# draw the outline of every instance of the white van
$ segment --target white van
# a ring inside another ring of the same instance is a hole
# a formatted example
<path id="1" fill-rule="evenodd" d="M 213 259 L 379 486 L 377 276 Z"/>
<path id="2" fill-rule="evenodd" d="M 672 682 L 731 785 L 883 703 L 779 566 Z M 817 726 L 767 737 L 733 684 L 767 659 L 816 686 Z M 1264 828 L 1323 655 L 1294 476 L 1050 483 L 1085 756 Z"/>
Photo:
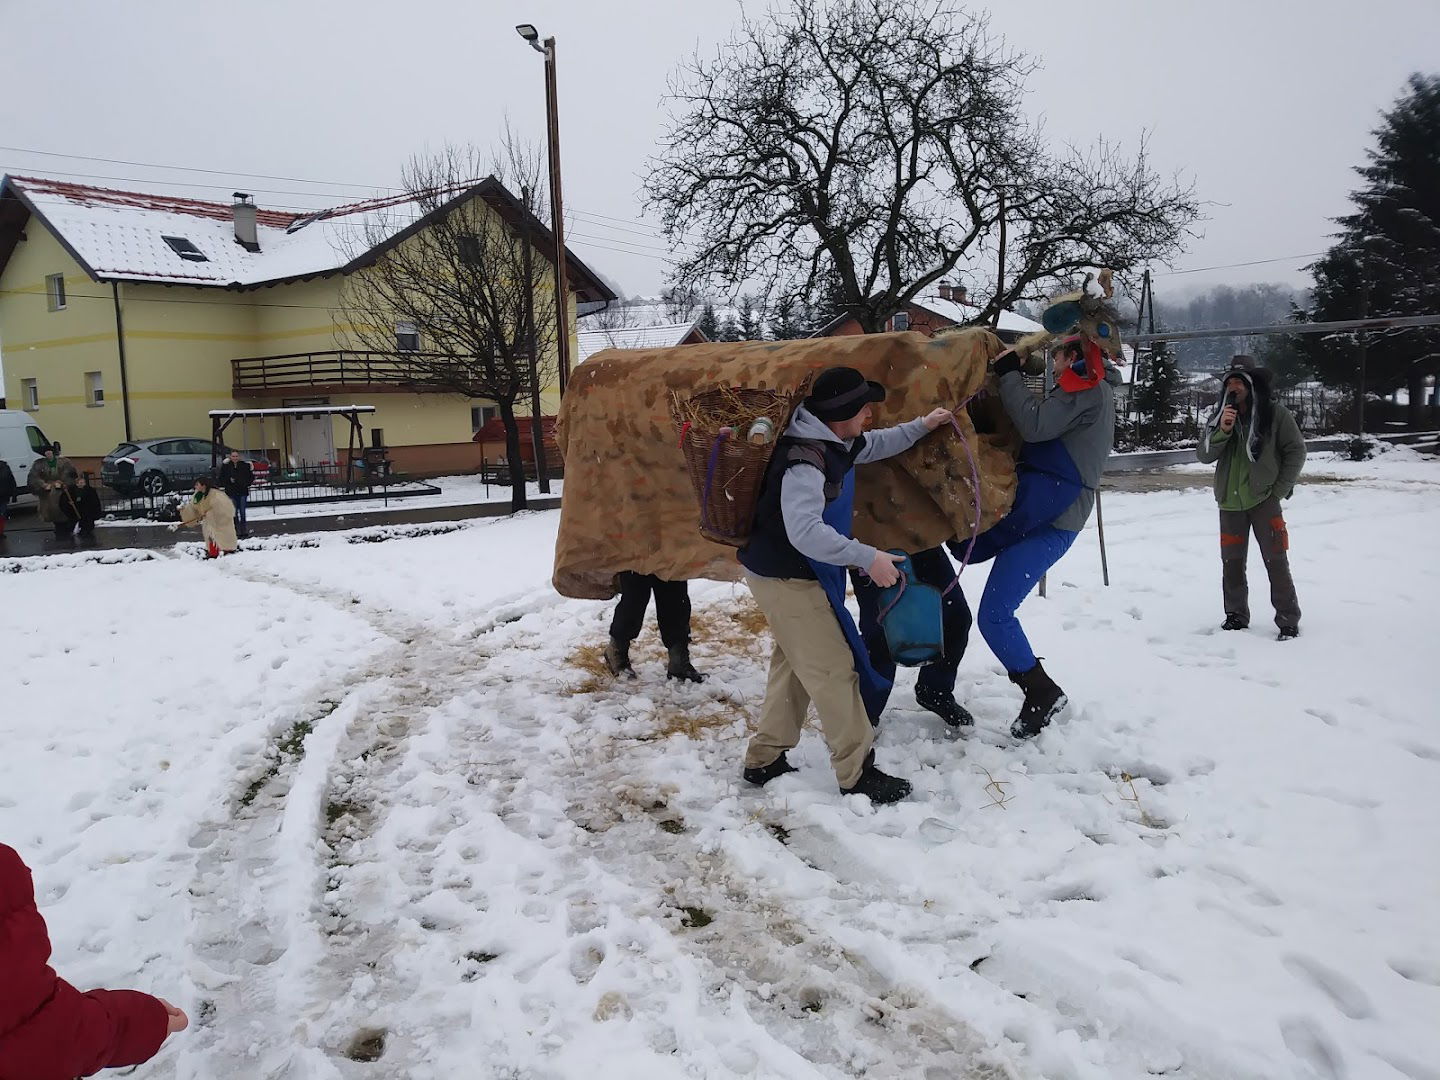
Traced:
<path id="1" fill-rule="evenodd" d="M 33 462 L 43 455 L 42 449 L 49 441 L 27 412 L 16 410 L 0 410 L 0 455 L 9 465 L 21 492 L 17 502 L 22 504 L 36 501 L 26 489 L 28 475 Z"/>

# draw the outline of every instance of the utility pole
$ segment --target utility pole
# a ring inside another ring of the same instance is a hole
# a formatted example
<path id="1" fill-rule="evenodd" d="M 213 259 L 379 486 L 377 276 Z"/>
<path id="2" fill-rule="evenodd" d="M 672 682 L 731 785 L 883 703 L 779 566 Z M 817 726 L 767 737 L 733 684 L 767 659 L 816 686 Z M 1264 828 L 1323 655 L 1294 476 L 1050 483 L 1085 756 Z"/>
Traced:
<path id="1" fill-rule="evenodd" d="M 539 368 L 534 317 L 534 294 L 535 282 L 532 266 L 532 248 L 530 223 L 527 219 L 521 224 L 524 230 L 523 269 L 525 292 L 524 333 L 529 360 L 530 382 L 532 447 L 539 490 L 542 494 L 549 494 L 548 466 L 545 453 L 539 379 Z M 527 184 L 522 189 L 522 199 L 527 215 L 532 213 L 532 190 Z"/>
<path id="2" fill-rule="evenodd" d="M 561 180 L 558 109 L 558 93 L 556 75 L 556 40 L 553 36 L 545 38 L 542 44 L 534 24 L 518 24 L 515 31 L 533 48 L 545 56 L 545 77 L 549 178 L 552 218 L 552 232 L 555 244 L 554 265 L 559 391 L 563 398 L 570 372 L 569 310 L 568 301 L 568 274 L 564 236 L 564 215 Z"/>
<path id="3" fill-rule="evenodd" d="M 1357 336 L 1358 348 L 1358 387 L 1356 407 L 1357 411 L 1356 431 L 1357 437 L 1364 437 L 1365 390 L 1366 385 L 1367 349 L 1367 335 L 1363 329 Z M 1370 288 L 1367 270 L 1367 260 L 1362 256 L 1360 267 L 1360 315 L 1362 319 L 1368 318 L 1370 313 Z"/>

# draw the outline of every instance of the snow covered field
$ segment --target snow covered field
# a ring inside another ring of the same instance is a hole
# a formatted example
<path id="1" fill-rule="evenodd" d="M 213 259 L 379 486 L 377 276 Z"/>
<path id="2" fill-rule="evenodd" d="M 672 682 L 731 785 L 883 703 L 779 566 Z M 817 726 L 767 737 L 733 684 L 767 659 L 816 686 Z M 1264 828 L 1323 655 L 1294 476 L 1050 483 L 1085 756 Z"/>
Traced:
<path id="1" fill-rule="evenodd" d="M 667 684 L 653 624 L 637 644 L 638 684 L 595 675 L 610 605 L 562 600 L 548 588 L 554 513 L 490 520 L 407 539 L 396 529 L 272 541 L 217 564 L 152 552 L 0 563 L 0 627 L 5 666 L 0 836 L 31 862 L 62 975 L 83 985 L 137 986 L 183 1004 L 198 1022 L 135 1075 L 186 1078 L 693 1077 L 1440 1078 L 1440 722 L 1434 665 L 1440 594 L 1440 462 L 1400 451 L 1371 464 L 1323 463 L 1342 482 L 1305 486 L 1288 506 L 1304 637 L 1280 645 L 1269 623 L 1263 569 L 1252 552 L 1253 629 L 1221 634 L 1215 511 L 1207 490 L 1105 495 L 1112 588 L 1103 589 L 1092 528 L 1022 611 L 1028 630 L 1074 704 L 1061 723 L 1027 746 L 1003 734 L 1020 700 L 977 635 L 961 670 L 960 694 L 979 718 L 976 733 L 957 740 L 914 705 L 904 673 L 878 742 L 879 764 L 915 782 L 915 798 L 884 810 L 837 794 L 817 731 L 791 756 L 801 770 L 755 792 L 737 779 L 745 729 L 762 698 L 768 642 L 741 586 L 696 586 L 696 664 L 712 676 L 699 688 Z M 983 586 L 983 566 L 963 576 L 972 604 Z"/>

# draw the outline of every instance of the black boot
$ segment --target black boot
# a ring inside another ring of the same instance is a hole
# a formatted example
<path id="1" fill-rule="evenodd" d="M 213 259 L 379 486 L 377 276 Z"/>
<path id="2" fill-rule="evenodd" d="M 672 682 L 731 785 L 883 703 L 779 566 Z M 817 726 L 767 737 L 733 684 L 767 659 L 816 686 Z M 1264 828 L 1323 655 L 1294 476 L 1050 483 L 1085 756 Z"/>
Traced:
<path id="1" fill-rule="evenodd" d="M 629 657 L 630 642 L 611 637 L 604 651 L 604 660 L 607 668 L 611 674 L 617 677 L 623 675 L 631 679 L 637 678 Z"/>
<path id="2" fill-rule="evenodd" d="M 841 788 L 841 793 L 847 795 L 865 795 L 875 804 L 880 805 L 894 803 L 908 796 L 912 790 L 911 784 L 906 780 L 886 774 L 874 766 L 874 753 L 873 748 L 865 760 L 860 776 L 855 785 L 850 788 Z"/>
<path id="3" fill-rule="evenodd" d="M 1248 628 L 1248 620 L 1236 614 L 1228 614 L 1220 629 L 1228 631 L 1244 630 Z"/>
<path id="4" fill-rule="evenodd" d="M 1277 640 L 1282 641 L 1298 638 L 1299 634 L 1298 627 L 1289 626 L 1279 628 Z"/>
<path id="5" fill-rule="evenodd" d="M 1010 680 L 1022 688 L 1025 696 L 1020 712 L 1010 729 L 1015 738 L 1031 738 L 1038 734 L 1065 705 L 1067 701 L 1065 693 L 1046 673 L 1038 659 L 1035 666 L 1025 673 L 1009 672 Z"/>
<path id="6" fill-rule="evenodd" d="M 690 659 L 688 643 L 669 647 L 668 651 L 669 659 L 667 670 L 667 678 L 698 683 L 703 681 L 705 677 L 694 668 Z"/>
<path id="7" fill-rule="evenodd" d="M 922 708 L 939 716 L 951 727 L 973 727 L 974 719 L 967 709 L 958 703 L 952 694 L 917 684 L 915 695 L 916 701 Z"/>
<path id="8" fill-rule="evenodd" d="M 795 767 L 789 764 L 786 757 L 786 753 L 782 751 L 780 755 L 771 763 L 762 767 L 745 767 L 742 772 L 742 778 L 753 785 L 761 786 L 783 774 L 798 771 Z"/>

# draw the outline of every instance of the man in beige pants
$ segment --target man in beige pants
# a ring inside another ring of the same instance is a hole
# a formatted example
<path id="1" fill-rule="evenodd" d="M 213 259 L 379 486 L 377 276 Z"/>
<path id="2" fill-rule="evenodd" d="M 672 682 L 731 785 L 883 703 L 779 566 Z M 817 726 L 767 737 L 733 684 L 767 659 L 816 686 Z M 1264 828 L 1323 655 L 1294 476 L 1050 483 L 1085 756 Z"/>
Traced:
<path id="1" fill-rule="evenodd" d="M 742 777 L 757 786 L 793 770 L 785 753 L 798 743 L 809 704 L 814 701 L 842 794 L 866 794 L 874 803 L 892 803 L 910 794 L 910 783 L 882 772 L 874 765 L 873 736 L 847 639 L 811 564 L 815 562 L 862 569 L 881 587 L 896 583 L 898 557 L 843 535 L 822 520 L 826 506 L 840 495 L 846 476 L 855 464 L 884 459 L 907 450 L 924 435 L 952 419 L 943 408 L 893 428 L 864 433 L 873 402 L 884 401 L 885 389 L 849 367 L 824 370 L 778 443 L 761 489 L 751 539 L 739 553 L 753 596 L 769 622 L 774 642 L 766 696 L 758 728 L 747 749 Z"/>

